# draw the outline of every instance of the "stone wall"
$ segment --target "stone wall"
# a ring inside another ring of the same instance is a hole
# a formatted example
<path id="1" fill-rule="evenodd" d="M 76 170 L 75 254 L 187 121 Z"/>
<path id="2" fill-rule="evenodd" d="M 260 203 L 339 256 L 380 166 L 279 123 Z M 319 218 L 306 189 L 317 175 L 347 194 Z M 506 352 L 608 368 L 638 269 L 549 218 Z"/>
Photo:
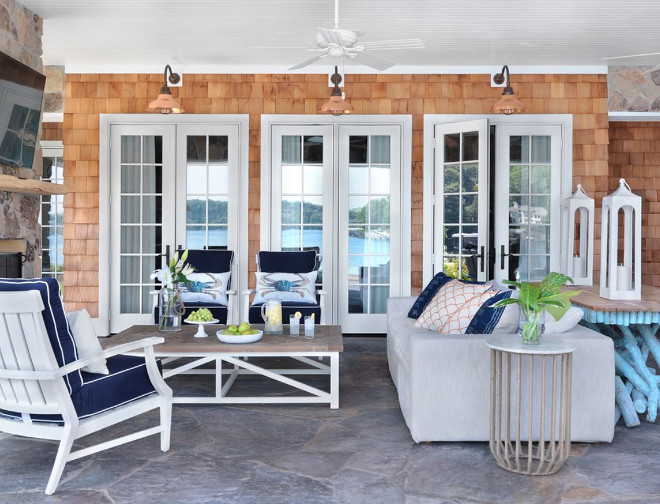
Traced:
<path id="1" fill-rule="evenodd" d="M 646 66 L 621 66 L 608 68 L 608 84 L 609 92 L 608 109 L 612 112 L 660 112 L 660 69 L 649 71 L 654 67 Z"/>
<path id="2" fill-rule="evenodd" d="M 40 276 L 41 266 L 40 260 L 41 250 L 41 229 L 38 223 L 40 204 L 39 196 L 4 191 L 0 191 L 0 239 L 25 239 L 27 260 L 24 266 L 23 277 Z M 0 0 L 0 51 L 41 72 L 43 67 L 41 61 L 43 28 L 41 19 L 32 12 L 13 0 Z M 17 168 L 0 163 L 0 173 L 18 176 L 22 178 L 39 178 L 41 173 L 41 159 L 40 150 L 36 149 L 34 169 Z"/>

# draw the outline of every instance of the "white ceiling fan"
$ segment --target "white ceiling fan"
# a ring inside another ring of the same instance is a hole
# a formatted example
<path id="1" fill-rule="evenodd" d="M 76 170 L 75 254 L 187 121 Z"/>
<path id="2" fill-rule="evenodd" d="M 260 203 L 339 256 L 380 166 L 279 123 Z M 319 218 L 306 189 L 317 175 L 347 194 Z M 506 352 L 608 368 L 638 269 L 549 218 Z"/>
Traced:
<path id="1" fill-rule="evenodd" d="M 417 38 L 358 43 L 358 37 L 365 33 L 339 28 L 339 0 L 335 0 L 335 18 L 334 28 L 325 28 L 319 27 L 315 40 L 317 47 L 309 50 L 319 54 L 288 69 L 291 70 L 300 69 L 326 57 L 344 57 L 381 71 L 390 68 L 394 63 L 367 53 L 365 51 L 424 48 L 423 42 Z"/>
<path id="2" fill-rule="evenodd" d="M 610 57 L 602 58 L 605 60 L 611 60 L 624 59 L 642 57 L 651 56 L 655 56 L 660 55 L 660 52 L 655 52 L 653 53 L 646 53 L 627 55 Z M 660 64 L 659 64 L 642 72 L 642 74 L 653 72 L 660 69 Z"/>

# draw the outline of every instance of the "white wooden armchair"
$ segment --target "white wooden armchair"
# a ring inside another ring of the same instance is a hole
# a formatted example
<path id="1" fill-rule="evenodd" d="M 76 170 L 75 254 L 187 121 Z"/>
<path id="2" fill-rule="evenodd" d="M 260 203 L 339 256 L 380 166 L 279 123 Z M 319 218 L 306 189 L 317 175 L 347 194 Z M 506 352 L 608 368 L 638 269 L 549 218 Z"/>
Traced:
<path id="1" fill-rule="evenodd" d="M 153 352 L 153 345 L 162 342 L 163 338 L 149 338 L 111 348 L 94 357 L 77 360 L 61 365 L 56 361 L 62 346 L 53 348 L 52 325 L 47 329 L 44 321 L 55 312 L 49 302 L 46 311 L 42 295 L 36 290 L 0 292 L 0 431 L 16 435 L 61 441 L 45 492 L 50 495 L 56 490 L 66 462 L 160 432 L 161 451 L 169 450 L 170 436 L 172 393 L 161 377 Z M 72 452 L 74 440 L 156 408 L 160 409 L 159 425 Z M 80 369 L 100 359 L 107 359 L 109 375 L 86 373 Z M 106 396 L 104 404 L 93 404 L 89 391 Z M 119 355 L 144 348 L 145 358 Z M 83 378 L 77 391 L 71 392 L 74 374 Z"/>

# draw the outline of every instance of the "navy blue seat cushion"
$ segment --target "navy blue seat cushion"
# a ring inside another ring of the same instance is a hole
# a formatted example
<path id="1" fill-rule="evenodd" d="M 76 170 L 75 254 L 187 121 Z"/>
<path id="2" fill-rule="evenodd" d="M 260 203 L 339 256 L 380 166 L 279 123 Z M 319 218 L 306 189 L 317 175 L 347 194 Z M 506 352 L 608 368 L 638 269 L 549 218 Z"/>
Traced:
<path id="1" fill-rule="evenodd" d="M 155 392 L 148 375 L 144 357 L 117 355 L 107 359 L 109 375 L 82 372 L 83 382 L 82 387 L 71 396 L 73 404 L 79 418 L 87 417 L 122 405 Z M 63 424 L 61 415 L 32 415 L 32 420 L 37 421 Z M 21 419 L 21 415 L 14 412 L 0 410 L 2 416 Z M 157 361 L 159 370 L 162 374 L 161 362 Z"/>
<path id="2" fill-rule="evenodd" d="M 321 310 L 319 305 L 304 304 L 289 302 L 282 302 L 282 324 L 288 324 L 290 315 L 294 315 L 298 310 L 302 316 L 310 316 L 314 312 L 316 323 L 320 323 Z M 251 306 L 249 310 L 248 322 L 252 324 L 255 323 L 260 324 L 264 323 L 261 313 L 261 304 Z"/>
<path id="3" fill-rule="evenodd" d="M 40 279 L 16 279 L 0 278 L 0 291 L 22 291 L 35 290 L 39 291 L 45 308 L 42 313 L 44 322 L 52 348 L 59 366 L 65 365 L 78 360 L 78 356 L 75 343 L 66 318 L 59 290 L 59 282 L 53 277 Z M 70 394 L 77 392 L 81 387 L 82 383 L 81 371 L 75 371 L 65 376 L 65 380 Z"/>
<path id="4" fill-rule="evenodd" d="M 499 292 L 487 300 L 479 309 L 466 329 L 465 334 L 491 334 L 500 320 L 506 307 L 492 308 L 494 304 L 501 300 L 510 298 L 513 293 L 512 289 Z"/>
<path id="5" fill-rule="evenodd" d="M 305 273 L 314 271 L 316 264 L 316 259 L 317 253 L 313 250 L 305 251 L 259 251 L 257 259 L 259 267 L 259 271 L 270 273 Z"/>

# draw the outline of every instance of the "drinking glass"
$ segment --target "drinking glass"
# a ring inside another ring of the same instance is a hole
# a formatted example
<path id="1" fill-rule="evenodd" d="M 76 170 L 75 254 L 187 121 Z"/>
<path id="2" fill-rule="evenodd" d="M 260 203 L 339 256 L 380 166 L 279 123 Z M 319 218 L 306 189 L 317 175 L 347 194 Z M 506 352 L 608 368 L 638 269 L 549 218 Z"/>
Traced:
<path id="1" fill-rule="evenodd" d="M 290 315 L 289 321 L 290 331 L 290 335 L 296 338 L 299 334 L 299 318 L 294 315 Z"/>
<path id="2" fill-rule="evenodd" d="M 314 319 L 310 316 L 306 316 L 304 319 L 304 328 L 305 338 L 308 339 L 313 339 L 314 337 Z"/>

